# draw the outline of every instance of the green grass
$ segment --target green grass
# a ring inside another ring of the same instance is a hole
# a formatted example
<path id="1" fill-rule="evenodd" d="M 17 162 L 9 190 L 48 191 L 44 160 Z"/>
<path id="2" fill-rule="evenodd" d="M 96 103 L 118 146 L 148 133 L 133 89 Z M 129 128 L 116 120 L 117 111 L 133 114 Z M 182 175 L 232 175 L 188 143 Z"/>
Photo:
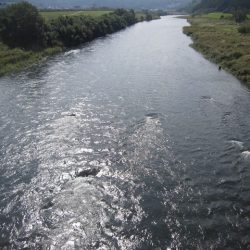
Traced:
<path id="1" fill-rule="evenodd" d="M 81 11 L 40 11 L 40 13 L 46 20 L 50 20 L 56 18 L 57 18 L 60 16 L 77 16 L 86 15 L 94 17 L 97 17 L 102 16 L 102 15 L 111 13 L 113 11 L 105 10 L 83 10 Z"/>
<path id="2" fill-rule="evenodd" d="M 146 14 L 142 12 L 136 12 L 136 18 L 139 20 L 145 19 L 146 18 Z"/>
<path id="3" fill-rule="evenodd" d="M 250 84 L 250 34 L 242 34 L 238 32 L 239 24 L 237 24 L 231 19 L 219 19 L 214 17 L 217 16 L 212 13 L 207 15 L 191 17 L 188 19 L 191 24 L 191 27 L 185 27 L 184 30 L 185 33 L 193 38 L 193 47 L 205 55 L 209 59 L 220 65 L 225 69 L 232 73 L 241 80 L 249 84 Z M 249 19 L 246 23 L 250 23 Z"/>
<path id="4" fill-rule="evenodd" d="M 204 16 L 209 18 L 216 19 L 220 19 L 224 17 L 225 18 L 232 18 L 233 16 L 233 15 L 229 13 L 217 12 L 212 12 L 214 13 L 209 13 Z"/>
<path id="5" fill-rule="evenodd" d="M 142 11 L 138 11 L 134 14 L 136 14 L 136 17 L 138 21 L 145 20 L 146 20 L 146 13 Z M 159 14 L 157 12 L 153 11 L 151 11 L 150 14 L 152 15 L 152 19 L 155 20 L 160 18 Z"/>
<path id="6" fill-rule="evenodd" d="M 209 13 L 202 16 L 205 17 L 213 19 L 224 19 L 222 18 L 229 19 L 233 17 L 234 16 L 230 13 L 216 12 L 211 12 L 213 13 Z M 248 13 L 247 18 L 250 19 L 250 14 L 249 15 Z"/>
<path id="7" fill-rule="evenodd" d="M 50 56 L 57 53 L 62 50 L 62 49 L 58 47 L 54 48 L 48 48 L 44 50 L 36 52 L 32 51 L 26 51 L 18 48 L 14 49 L 10 49 L 5 45 L 1 43 L 0 44 L 0 76 L 16 72 L 29 66 L 37 62 L 43 58 L 47 56 Z"/>

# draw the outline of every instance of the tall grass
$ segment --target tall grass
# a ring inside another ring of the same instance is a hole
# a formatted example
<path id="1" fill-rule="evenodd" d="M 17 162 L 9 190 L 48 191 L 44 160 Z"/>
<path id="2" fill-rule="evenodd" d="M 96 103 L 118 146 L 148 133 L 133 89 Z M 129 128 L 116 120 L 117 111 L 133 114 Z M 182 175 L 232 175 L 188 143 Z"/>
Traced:
<path id="1" fill-rule="evenodd" d="M 11 73 L 16 72 L 33 64 L 42 59 L 43 57 L 50 56 L 57 53 L 62 50 L 62 49 L 58 47 L 50 48 L 40 51 L 29 51 L 23 50 L 19 48 L 14 49 L 10 49 L 5 45 L 1 43 L 0 44 L 0 76 Z"/>
<path id="2" fill-rule="evenodd" d="M 250 23 L 244 23 L 243 25 L 242 23 L 238 29 L 239 32 L 243 34 L 250 34 Z"/>
<path id="3" fill-rule="evenodd" d="M 209 13 L 206 15 L 205 16 L 209 18 L 216 19 L 221 19 L 226 18 L 228 19 L 233 17 L 233 15 L 229 13 L 217 12 L 212 12 L 214 13 Z"/>
<path id="4" fill-rule="evenodd" d="M 250 84 L 250 37 L 249 33 L 244 35 L 239 32 L 239 24 L 237 24 L 232 20 L 224 19 L 212 18 L 207 15 L 192 17 L 188 19 L 191 24 L 191 26 L 183 28 L 185 33 L 193 38 L 193 47 L 204 54 L 207 58 L 217 63 L 225 69 L 233 73 L 237 77 L 241 80 L 249 84 Z M 250 21 L 248 21 L 243 25 L 247 25 L 249 28 Z"/>

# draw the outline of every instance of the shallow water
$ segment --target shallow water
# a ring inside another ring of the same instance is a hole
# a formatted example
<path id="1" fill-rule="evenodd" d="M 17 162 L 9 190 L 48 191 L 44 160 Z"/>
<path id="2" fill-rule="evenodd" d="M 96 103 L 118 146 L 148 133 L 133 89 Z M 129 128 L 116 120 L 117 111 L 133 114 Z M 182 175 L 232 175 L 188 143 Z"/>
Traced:
<path id="1" fill-rule="evenodd" d="M 191 40 L 182 33 L 182 27 L 187 25 L 187 21 L 169 16 L 156 21 L 140 23 L 123 31 L 95 41 L 82 47 L 51 58 L 19 74 L 0 79 L 0 169 L 0 248 L 7 249 L 104 249 L 246 249 L 250 246 L 250 119 L 248 115 L 250 107 L 250 91 L 232 76 L 206 60 L 189 46 Z"/>

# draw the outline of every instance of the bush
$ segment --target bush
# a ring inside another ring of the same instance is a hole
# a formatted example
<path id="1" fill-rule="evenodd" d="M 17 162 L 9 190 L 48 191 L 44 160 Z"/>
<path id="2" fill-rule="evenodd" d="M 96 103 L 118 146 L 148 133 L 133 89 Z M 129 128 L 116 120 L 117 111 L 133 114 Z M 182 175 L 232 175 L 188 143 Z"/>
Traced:
<path id="1" fill-rule="evenodd" d="M 1 11 L 0 24 L 0 36 L 2 41 L 6 44 L 11 47 L 19 47 L 23 48 L 28 49 L 32 48 L 33 49 L 45 46 L 44 35 L 45 23 L 43 19 L 39 14 L 37 9 L 32 5 L 26 2 L 20 2 L 22 3 L 13 4 L 7 7 Z"/>
<path id="2" fill-rule="evenodd" d="M 233 15 L 235 22 L 239 23 L 243 22 L 247 19 L 247 15 L 245 11 L 241 10 L 236 10 L 233 14 Z"/>
<path id="3" fill-rule="evenodd" d="M 250 24 L 244 24 L 240 25 L 240 27 L 238 29 L 239 32 L 243 34 L 250 34 Z"/>
<path id="4" fill-rule="evenodd" d="M 61 45 L 65 47 L 69 47 L 76 46 L 82 43 L 93 40 L 95 38 L 103 36 L 115 32 L 133 24 L 137 22 L 134 11 L 128 11 L 123 9 L 119 9 L 113 12 L 115 13 L 108 14 L 95 18 L 87 16 L 61 16 L 51 21 L 47 26 L 46 36 L 47 42 L 49 46 Z"/>
<path id="5" fill-rule="evenodd" d="M 26 2 L 21 2 L 23 3 L 14 4 L 1 11 L 0 20 L 0 36 L 3 42 L 10 47 L 16 47 L 28 49 L 35 49 L 43 47 L 70 47 L 79 45 L 85 42 L 93 40 L 95 38 L 118 31 L 137 22 L 135 14 L 133 10 L 118 9 L 111 13 L 99 17 L 81 16 L 61 16 L 50 21 L 45 24 L 45 22 L 39 14 L 37 8 Z"/>

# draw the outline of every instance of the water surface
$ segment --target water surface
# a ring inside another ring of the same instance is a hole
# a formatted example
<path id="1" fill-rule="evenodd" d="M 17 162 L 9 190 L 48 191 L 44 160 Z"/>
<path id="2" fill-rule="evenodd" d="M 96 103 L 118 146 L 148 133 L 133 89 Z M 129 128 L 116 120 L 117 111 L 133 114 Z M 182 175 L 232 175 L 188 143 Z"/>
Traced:
<path id="1" fill-rule="evenodd" d="M 232 76 L 206 60 L 190 47 L 191 40 L 182 33 L 183 26 L 187 25 L 187 21 L 169 16 L 156 21 L 139 23 L 121 32 L 111 35 L 49 59 L 19 74 L 0 79 L 0 249 L 122 249 L 248 249 L 250 245 L 250 119 L 248 115 L 250 108 L 250 91 Z"/>

